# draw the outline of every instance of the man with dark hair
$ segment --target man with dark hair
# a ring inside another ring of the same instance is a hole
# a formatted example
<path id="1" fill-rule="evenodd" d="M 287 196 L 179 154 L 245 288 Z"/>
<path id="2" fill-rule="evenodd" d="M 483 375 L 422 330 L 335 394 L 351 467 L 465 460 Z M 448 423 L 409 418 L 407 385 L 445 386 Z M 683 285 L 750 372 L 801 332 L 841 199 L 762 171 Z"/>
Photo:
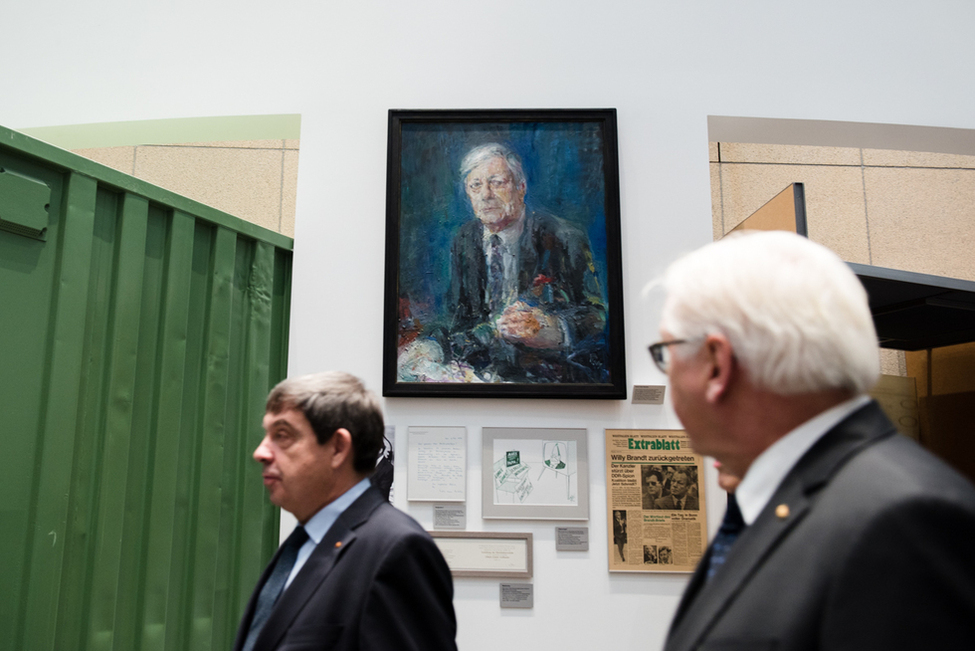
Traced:
<path id="1" fill-rule="evenodd" d="M 332 650 L 401 649 L 455 651 L 456 622 L 452 604 L 453 587 L 449 570 L 434 541 L 413 519 L 392 507 L 369 481 L 383 442 L 384 424 L 378 400 L 358 379 L 345 373 L 331 372 L 285 380 L 274 388 L 268 398 L 263 424 L 266 435 L 252 456 L 263 465 L 263 479 L 272 503 L 294 514 L 300 523 L 266 568 L 244 613 L 233 649 L 237 651 L 268 651 L 287 648 L 327 648 Z"/>
<path id="2" fill-rule="evenodd" d="M 642 472 L 642 505 L 645 510 L 658 508 L 656 505 L 656 500 L 661 497 L 663 486 L 663 475 L 660 471 L 650 467 L 646 466 L 641 468 Z"/>

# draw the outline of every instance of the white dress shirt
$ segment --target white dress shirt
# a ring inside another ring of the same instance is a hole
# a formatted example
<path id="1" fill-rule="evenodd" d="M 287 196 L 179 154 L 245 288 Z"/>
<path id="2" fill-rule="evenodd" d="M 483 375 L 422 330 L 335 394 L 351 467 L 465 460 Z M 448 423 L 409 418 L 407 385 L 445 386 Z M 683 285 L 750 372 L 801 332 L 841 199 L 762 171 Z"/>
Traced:
<path id="1" fill-rule="evenodd" d="M 827 410 L 807 421 L 788 433 L 764 451 L 754 460 L 734 493 L 746 524 L 751 525 L 765 507 L 785 477 L 803 455 L 826 433 L 849 415 L 869 402 L 870 396 L 860 395 Z"/>

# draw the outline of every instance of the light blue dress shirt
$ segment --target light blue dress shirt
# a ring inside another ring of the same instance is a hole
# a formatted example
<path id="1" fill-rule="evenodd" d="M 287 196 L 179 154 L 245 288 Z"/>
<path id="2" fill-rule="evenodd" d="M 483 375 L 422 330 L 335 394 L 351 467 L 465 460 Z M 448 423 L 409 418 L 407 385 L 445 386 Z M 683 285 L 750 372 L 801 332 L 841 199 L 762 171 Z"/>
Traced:
<path id="1" fill-rule="evenodd" d="M 317 545 L 342 513 L 370 487 L 370 479 L 366 477 L 338 498 L 327 505 L 310 518 L 304 526 L 309 538 L 299 550 L 295 563 L 285 585 L 286 590 L 312 553 Z"/>

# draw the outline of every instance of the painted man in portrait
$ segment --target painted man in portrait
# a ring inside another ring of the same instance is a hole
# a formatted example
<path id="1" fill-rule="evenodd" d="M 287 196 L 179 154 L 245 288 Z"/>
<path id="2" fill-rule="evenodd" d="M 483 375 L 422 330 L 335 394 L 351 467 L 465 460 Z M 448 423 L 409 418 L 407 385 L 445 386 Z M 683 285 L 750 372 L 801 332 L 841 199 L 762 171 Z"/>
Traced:
<path id="1" fill-rule="evenodd" d="M 527 181 L 519 156 L 503 145 L 492 143 L 475 147 L 467 153 L 460 166 L 460 177 L 474 217 L 462 225 L 452 241 L 450 256 L 450 280 L 441 333 L 436 338 L 443 364 L 467 375 L 466 381 L 547 383 L 552 382 L 598 383 L 607 381 L 606 311 L 588 239 L 581 229 L 556 216 L 526 208 Z"/>

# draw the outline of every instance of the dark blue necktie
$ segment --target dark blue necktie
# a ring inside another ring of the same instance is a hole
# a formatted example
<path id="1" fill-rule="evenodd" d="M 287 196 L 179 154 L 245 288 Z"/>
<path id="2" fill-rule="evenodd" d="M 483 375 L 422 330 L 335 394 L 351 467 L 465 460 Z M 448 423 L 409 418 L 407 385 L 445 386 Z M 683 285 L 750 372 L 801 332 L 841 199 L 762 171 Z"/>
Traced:
<path id="1" fill-rule="evenodd" d="M 503 287 L 504 275 L 502 242 L 499 235 L 493 234 L 489 240 L 489 283 L 488 288 L 489 304 L 490 310 L 492 315 L 496 315 L 500 310 L 503 304 Z"/>
<path id="2" fill-rule="evenodd" d="M 707 574 L 708 582 L 716 574 L 725 561 L 735 541 L 746 525 L 734 494 L 729 492 L 727 508 L 723 521 L 712 543 Z"/>
<path id="3" fill-rule="evenodd" d="M 309 537 L 303 527 L 297 526 L 282 546 L 278 559 L 268 579 L 260 592 L 246 640 L 243 647 L 243 651 L 251 651 L 259 634 L 284 588 L 288 577 L 293 569 L 299 550 Z"/>

